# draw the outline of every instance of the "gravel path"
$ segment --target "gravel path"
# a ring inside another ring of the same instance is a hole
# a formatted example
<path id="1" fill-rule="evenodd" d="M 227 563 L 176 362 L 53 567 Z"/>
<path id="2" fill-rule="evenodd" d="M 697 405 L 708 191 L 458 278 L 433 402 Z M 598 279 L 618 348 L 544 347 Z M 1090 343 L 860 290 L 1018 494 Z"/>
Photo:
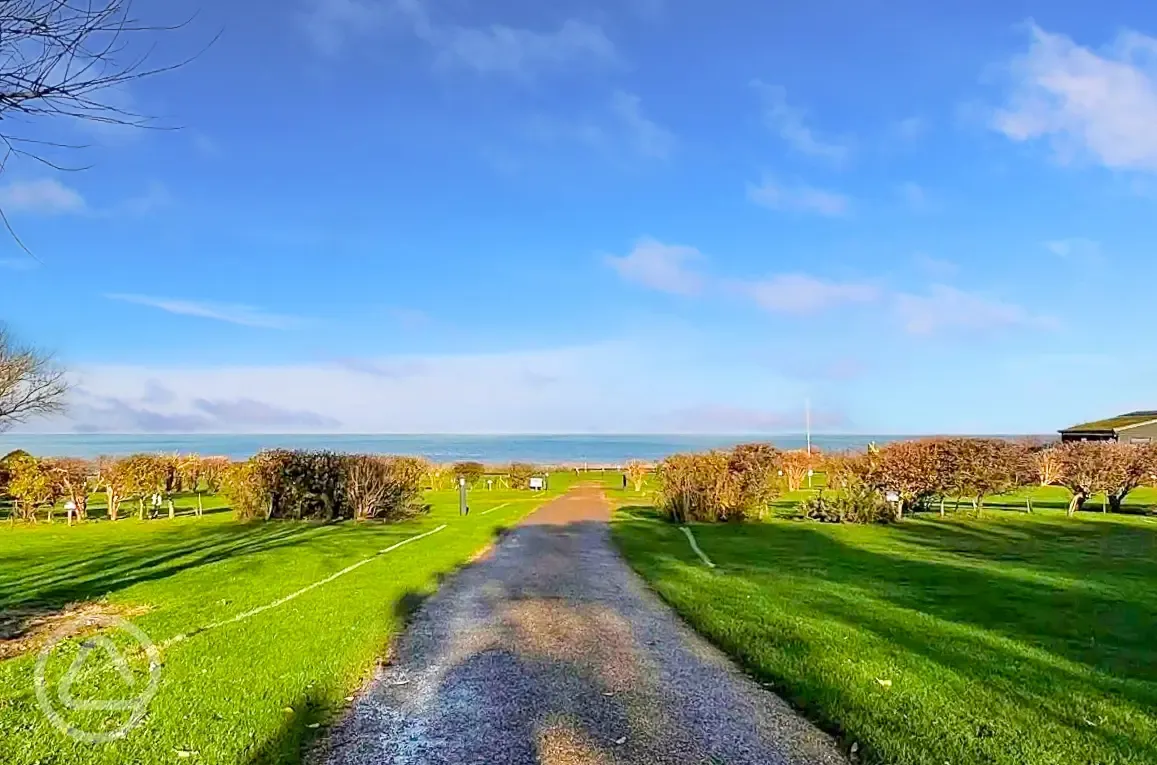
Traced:
<path id="1" fill-rule="evenodd" d="M 317 759 L 331 765 L 499 765 L 643 764 L 666 765 L 845 764 L 831 740 L 797 715 L 783 701 L 752 682 L 687 627 L 641 583 L 614 551 L 607 532 L 608 507 L 599 489 L 580 488 L 548 504 L 508 535 L 488 556 L 453 577 L 419 612 L 396 646 L 392 664 L 384 668 L 319 750 Z"/>

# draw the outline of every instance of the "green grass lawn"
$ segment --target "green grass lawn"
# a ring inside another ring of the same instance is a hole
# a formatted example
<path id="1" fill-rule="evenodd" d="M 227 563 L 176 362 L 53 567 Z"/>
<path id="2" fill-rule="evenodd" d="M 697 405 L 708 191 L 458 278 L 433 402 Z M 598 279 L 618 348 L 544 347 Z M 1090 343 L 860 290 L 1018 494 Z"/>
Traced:
<path id="1" fill-rule="evenodd" d="M 873 763 L 994 763 L 1047 765 L 1157 762 L 1157 517 L 1083 513 L 1072 519 L 1044 505 L 1067 503 L 1067 493 L 1040 490 L 1035 514 L 990 509 L 982 519 L 920 517 L 889 526 L 842 526 L 778 519 L 752 525 L 694 525 L 697 542 L 719 567 L 712 571 L 699 562 L 682 533 L 646 508 L 623 507 L 617 514 L 613 535 L 632 566 L 697 629 L 813 719 Z M 1023 508 L 1023 498 L 1009 497 L 995 503 Z"/>
<path id="2" fill-rule="evenodd" d="M 94 763 L 245 763 L 298 761 L 303 743 L 333 717 L 367 677 L 409 611 L 449 573 L 547 498 L 563 492 L 575 479 L 559 474 L 547 494 L 478 490 L 471 493 L 471 516 L 459 517 L 455 491 L 430 493 L 431 514 L 405 524 L 238 523 L 225 511 L 140 522 L 132 515 L 115 523 L 101 519 L 70 528 L 62 524 L 0 526 L 0 612 L 94 600 L 135 611 L 130 620 L 163 648 L 159 689 L 142 724 L 122 739 L 108 744 L 81 744 L 59 734 L 39 708 L 34 690 L 35 654 L 0 661 L 0 760 L 7 765 Z M 238 622 L 196 633 L 200 626 L 226 620 L 297 591 L 402 540 L 443 524 L 446 530 L 400 548 L 292 600 Z M 124 696 L 125 681 L 107 660 L 85 663 L 75 697 L 87 699 Z M 52 683 L 66 672 L 77 645 L 54 654 L 45 674 Z M 115 714 L 73 712 L 69 719 L 92 727 L 98 719 L 120 724 Z M 147 661 L 140 651 L 130 661 L 138 682 L 147 674 Z M 193 500 L 185 497 L 179 506 L 189 508 Z"/>

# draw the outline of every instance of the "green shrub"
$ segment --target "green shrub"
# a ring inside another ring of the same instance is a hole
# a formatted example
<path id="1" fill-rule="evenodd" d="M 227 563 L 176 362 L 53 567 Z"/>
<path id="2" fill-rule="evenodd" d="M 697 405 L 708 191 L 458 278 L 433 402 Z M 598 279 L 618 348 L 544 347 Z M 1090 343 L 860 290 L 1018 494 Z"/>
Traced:
<path id="1" fill-rule="evenodd" d="M 420 501 L 424 478 L 430 466 L 420 458 L 367 455 L 346 455 L 325 451 L 270 450 L 262 452 L 245 462 L 234 465 L 225 473 L 224 489 L 238 518 L 332 520 L 349 518 L 399 520 L 425 510 Z"/>
<path id="2" fill-rule="evenodd" d="M 835 492 L 822 492 L 801 502 L 799 508 L 803 515 L 808 519 L 829 523 L 886 523 L 895 519 L 895 512 L 892 506 L 876 491 L 866 486 L 861 485 Z"/>

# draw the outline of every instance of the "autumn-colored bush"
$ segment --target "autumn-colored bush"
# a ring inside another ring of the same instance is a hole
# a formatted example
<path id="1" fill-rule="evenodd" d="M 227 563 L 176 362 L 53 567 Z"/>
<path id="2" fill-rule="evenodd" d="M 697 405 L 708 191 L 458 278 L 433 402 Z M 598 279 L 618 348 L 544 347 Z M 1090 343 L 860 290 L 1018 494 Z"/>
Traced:
<path id="1" fill-rule="evenodd" d="M 427 508 L 421 504 L 422 488 L 429 467 L 424 460 L 408 457 L 389 457 L 374 455 L 352 455 L 345 458 L 345 477 L 346 497 L 352 517 L 361 520 L 373 518 L 392 520 L 399 520 L 418 514 Z"/>
<path id="2" fill-rule="evenodd" d="M 44 506 L 51 506 L 60 498 L 60 483 L 53 478 L 46 462 L 26 454 L 10 457 L 6 462 L 9 473 L 8 493 L 13 497 L 16 514 L 25 520 L 35 522 L 37 508 Z"/>
<path id="3" fill-rule="evenodd" d="M 628 461 L 624 468 L 624 474 L 636 493 L 641 491 L 650 469 L 645 463 L 637 460 Z"/>
<path id="4" fill-rule="evenodd" d="M 776 494 L 778 451 L 767 445 L 743 445 L 729 452 L 715 451 L 699 454 L 678 454 L 661 461 L 656 472 L 659 482 L 659 504 L 671 520 L 682 523 L 692 521 L 709 522 L 763 517 L 770 499 Z"/>
<path id="5" fill-rule="evenodd" d="M 1093 493 L 1106 493 L 1108 508 L 1118 513 L 1126 496 L 1135 488 L 1149 482 L 1157 471 L 1157 444 L 1125 444 L 1114 442 L 1069 442 L 1058 447 L 1059 475 L 1056 482 L 1070 490 L 1073 495 L 1067 512 L 1071 516 L 1081 509 Z"/>
<path id="6" fill-rule="evenodd" d="M 515 462 L 510 465 L 507 470 L 507 476 L 511 489 L 529 489 L 530 480 L 536 473 L 536 469 L 534 465 L 526 463 Z"/>

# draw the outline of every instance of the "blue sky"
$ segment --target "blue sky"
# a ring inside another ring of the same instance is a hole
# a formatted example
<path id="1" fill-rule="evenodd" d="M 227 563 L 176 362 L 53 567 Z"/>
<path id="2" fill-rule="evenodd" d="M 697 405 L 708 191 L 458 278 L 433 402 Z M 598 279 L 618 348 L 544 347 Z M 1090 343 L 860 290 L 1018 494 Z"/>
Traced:
<path id="1" fill-rule="evenodd" d="M 216 44 L 183 69 L 118 90 L 113 97 L 174 130 L 137 130 L 54 122 L 28 128 L 87 148 L 65 156 L 81 173 L 13 160 L 0 176 L 0 205 L 41 262 L 0 241 L 0 315 L 20 337 L 56 351 L 76 381 L 69 416 L 26 426 L 40 431 L 659 432 L 798 431 L 808 397 L 820 430 L 863 433 L 1046 432 L 1082 420 L 1157 405 L 1152 285 L 1157 282 L 1157 6 L 1144 0 L 889 2 L 885 14 L 866 3 L 636 0 L 555 2 L 436 0 L 197 1 L 137 3 L 137 16 L 168 22 L 199 9 L 193 23 L 160 39 L 159 60 L 179 60 L 223 29 Z"/>

